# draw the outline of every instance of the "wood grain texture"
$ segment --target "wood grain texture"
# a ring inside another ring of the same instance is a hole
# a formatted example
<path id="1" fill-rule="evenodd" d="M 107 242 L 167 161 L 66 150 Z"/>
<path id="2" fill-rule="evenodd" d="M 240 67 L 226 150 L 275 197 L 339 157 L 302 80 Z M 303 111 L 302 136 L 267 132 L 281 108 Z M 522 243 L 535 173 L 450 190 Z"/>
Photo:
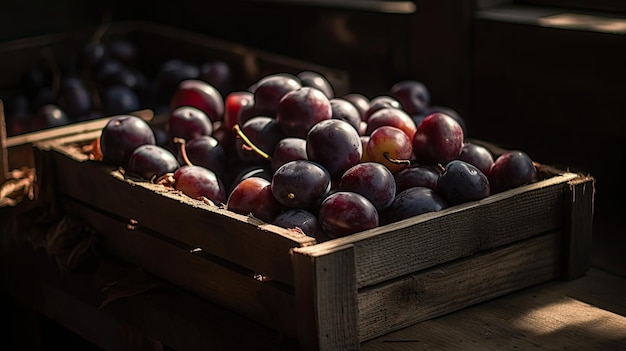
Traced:
<path id="1" fill-rule="evenodd" d="M 553 279 L 560 274 L 561 232 L 553 232 L 486 253 L 455 261 L 385 284 L 364 290 L 358 295 L 359 315 L 359 340 L 367 340 L 412 324 L 439 316 L 536 284 Z"/>
<path id="2" fill-rule="evenodd" d="M 426 214 L 360 233 L 311 246 L 302 251 L 312 253 L 352 243 L 355 247 L 357 278 L 357 288 L 364 287 L 486 250 L 494 248 L 563 227 L 563 193 L 570 180 L 578 178 L 576 174 L 567 173 L 543 181 L 491 196 L 480 201 L 452 207 L 438 212 Z"/>
<path id="3" fill-rule="evenodd" d="M 278 288 L 269 283 L 256 280 L 252 271 L 247 276 L 240 272 L 162 240 L 155 238 L 139 229 L 129 230 L 128 223 L 116 220 L 70 199 L 64 199 L 62 204 L 66 213 L 83 218 L 101 235 L 101 242 L 108 251 L 129 262 L 143 268 L 147 271 L 201 297 L 244 315 L 261 324 L 290 336 L 296 336 L 295 298 L 292 292 Z"/>
<path id="4" fill-rule="evenodd" d="M 329 253 L 317 256 L 303 255 L 293 250 L 293 258 L 296 286 L 296 296 L 298 312 L 299 342 L 302 350 L 356 350 L 360 347 L 357 331 L 358 326 L 354 258 L 354 247 L 349 245 Z"/>
<path id="5" fill-rule="evenodd" d="M 595 179 L 590 176 L 570 181 L 564 195 L 567 206 L 565 228 L 566 238 L 565 242 L 566 246 L 566 262 L 564 266 L 564 276 L 568 279 L 574 279 L 579 277 L 586 273 L 589 268 L 591 263 L 592 235 L 595 189 Z"/>
<path id="6" fill-rule="evenodd" d="M 315 239 L 299 233 L 265 223 L 253 217 L 240 215 L 216 206 L 211 206 L 159 185 L 128 180 L 113 168 L 99 162 L 75 160 L 80 157 L 67 149 L 59 150 L 53 145 L 47 155 L 53 159 L 56 172 L 55 185 L 59 192 L 109 214 L 138 222 L 140 226 L 170 237 L 247 268 L 292 286 L 293 282 L 293 273 L 289 253 L 290 248 L 314 244 Z"/>
<path id="7" fill-rule="evenodd" d="M 453 350 L 484 351 L 509 349 L 520 350 L 626 350 L 626 300 L 626 286 L 624 278 L 592 268 L 585 276 L 575 280 L 555 280 L 500 297 L 453 313 L 416 324 L 412 326 L 374 339 L 362 344 L 361 351 L 389 351 L 426 350 L 449 351 Z"/>

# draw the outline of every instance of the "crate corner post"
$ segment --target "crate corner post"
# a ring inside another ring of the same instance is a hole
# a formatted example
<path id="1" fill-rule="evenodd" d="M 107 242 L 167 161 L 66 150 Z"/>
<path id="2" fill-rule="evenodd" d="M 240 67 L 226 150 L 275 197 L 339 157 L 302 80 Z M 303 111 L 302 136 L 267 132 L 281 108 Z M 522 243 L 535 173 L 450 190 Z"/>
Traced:
<path id="1" fill-rule="evenodd" d="M 564 250 L 565 254 L 565 258 L 563 273 L 563 279 L 572 280 L 581 277 L 586 274 L 591 264 L 592 236 L 593 217 L 594 213 L 595 183 L 595 178 L 588 175 L 581 175 L 568 182 L 564 192 L 565 199 L 564 203 L 566 208 L 564 212 L 565 216 L 565 245 Z"/>
<path id="2" fill-rule="evenodd" d="M 315 246 L 311 247 L 296 248 L 291 250 L 291 257 L 294 269 L 294 280 L 296 296 L 298 339 L 301 351 L 359 350 L 360 346 L 358 327 L 358 316 L 355 255 L 353 245 L 342 245 L 321 250 Z"/>

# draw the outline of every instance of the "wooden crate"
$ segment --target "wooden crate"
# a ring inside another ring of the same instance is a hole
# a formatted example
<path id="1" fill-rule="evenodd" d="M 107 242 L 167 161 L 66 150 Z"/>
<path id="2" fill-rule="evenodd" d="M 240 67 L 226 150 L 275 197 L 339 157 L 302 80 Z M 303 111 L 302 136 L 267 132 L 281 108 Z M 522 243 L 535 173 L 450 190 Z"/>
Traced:
<path id="1" fill-rule="evenodd" d="M 585 274 L 589 266 L 595 180 L 591 176 L 558 171 L 545 167 L 545 179 L 477 201 L 460 205 L 318 244 L 312 238 L 201 202 L 153 184 L 126 179 L 113 167 L 89 159 L 75 146 L 99 137 L 99 130 L 86 135 L 73 136 L 37 143 L 35 149 L 39 177 L 55 189 L 55 198 L 66 213 L 83 218 L 101 234 L 102 243 L 110 252 L 210 301 L 215 302 L 297 340 L 303 350 L 358 350 L 361 343 L 386 333 L 552 279 L 573 279 Z"/>

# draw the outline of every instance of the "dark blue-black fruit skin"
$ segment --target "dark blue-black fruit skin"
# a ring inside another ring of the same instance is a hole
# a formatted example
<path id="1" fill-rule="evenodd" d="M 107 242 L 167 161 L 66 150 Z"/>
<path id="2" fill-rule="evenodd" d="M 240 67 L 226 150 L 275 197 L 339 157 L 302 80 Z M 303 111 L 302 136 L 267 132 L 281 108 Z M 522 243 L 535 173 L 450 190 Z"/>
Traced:
<path id="1" fill-rule="evenodd" d="M 140 118 L 132 115 L 119 115 L 111 118 L 107 123 L 103 129 L 100 138 L 100 145 L 105 163 L 115 166 L 126 167 L 133 151 L 138 147 L 145 144 L 156 144 L 155 136 L 151 127 L 147 122 Z"/>
<path id="2" fill-rule="evenodd" d="M 381 223 L 386 224 L 393 223 L 408 218 L 426 213 L 439 211 L 448 207 L 448 202 L 438 193 L 434 190 L 430 188 L 422 186 L 416 186 L 405 189 L 398 194 L 391 205 L 381 213 Z"/>
<path id="3" fill-rule="evenodd" d="M 488 177 L 476 167 L 464 161 L 458 160 L 453 160 L 446 165 L 444 171 L 439 177 L 437 187 L 438 191 L 447 201 L 451 205 L 455 205 L 482 199 L 490 195 L 490 187 Z"/>
<path id="4" fill-rule="evenodd" d="M 178 169 L 179 164 L 175 156 L 168 150 L 157 145 L 145 144 L 136 148 L 131 155 L 128 164 L 127 171 L 133 174 L 140 176 L 144 179 L 149 180 L 160 177 L 167 173 L 171 173 Z"/>

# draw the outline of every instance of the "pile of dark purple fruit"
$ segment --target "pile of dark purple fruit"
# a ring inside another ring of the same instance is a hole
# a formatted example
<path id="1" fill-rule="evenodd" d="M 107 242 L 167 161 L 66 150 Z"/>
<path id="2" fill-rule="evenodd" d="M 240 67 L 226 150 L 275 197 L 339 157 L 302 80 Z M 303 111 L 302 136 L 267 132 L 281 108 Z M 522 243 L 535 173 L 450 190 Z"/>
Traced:
<path id="1" fill-rule="evenodd" d="M 42 54 L 35 66 L 29 68 L 23 73 L 20 83 L 9 91 L 3 91 L 0 96 L 3 100 L 6 114 L 7 134 L 12 136 L 97 118 L 136 111 L 147 108 L 158 109 L 166 107 L 172 94 L 182 80 L 191 79 L 204 80 L 219 89 L 223 93 L 228 93 L 232 83 L 230 67 L 226 62 L 209 60 L 197 62 L 176 58 L 167 59 L 159 64 L 159 69 L 155 72 L 147 72 L 143 67 L 141 53 L 137 44 L 128 38 L 120 37 L 103 40 L 101 31 L 98 31 L 90 41 L 83 43 L 69 53 L 55 53 L 51 50 L 42 49 Z"/>
<path id="2" fill-rule="evenodd" d="M 198 80 L 184 80 L 172 96 L 164 142 L 158 142 L 153 127 L 142 119 L 125 115 L 115 117 L 105 126 L 99 139 L 104 161 L 144 180 L 170 186 L 189 196 L 286 228 L 297 228 L 321 242 L 452 206 L 482 199 L 493 194 L 537 181 L 537 169 L 531 158 L 521 150 L 507 151 L 496 156 L 484 146 L 467 141 L 464 121 L 454 110 L 430 105 L 430 94 L 423 83 L 413 80 L 401 81 L 391 87 L 388 93 L 370 99 L 358 93 L 335 97 L 332 87 L 323 75 L 309 71 L 302 71 L 296 75 L 281 73 L 266 76 L 244 91 L 234 91 L 223 97 L 211 84 Z"/>

